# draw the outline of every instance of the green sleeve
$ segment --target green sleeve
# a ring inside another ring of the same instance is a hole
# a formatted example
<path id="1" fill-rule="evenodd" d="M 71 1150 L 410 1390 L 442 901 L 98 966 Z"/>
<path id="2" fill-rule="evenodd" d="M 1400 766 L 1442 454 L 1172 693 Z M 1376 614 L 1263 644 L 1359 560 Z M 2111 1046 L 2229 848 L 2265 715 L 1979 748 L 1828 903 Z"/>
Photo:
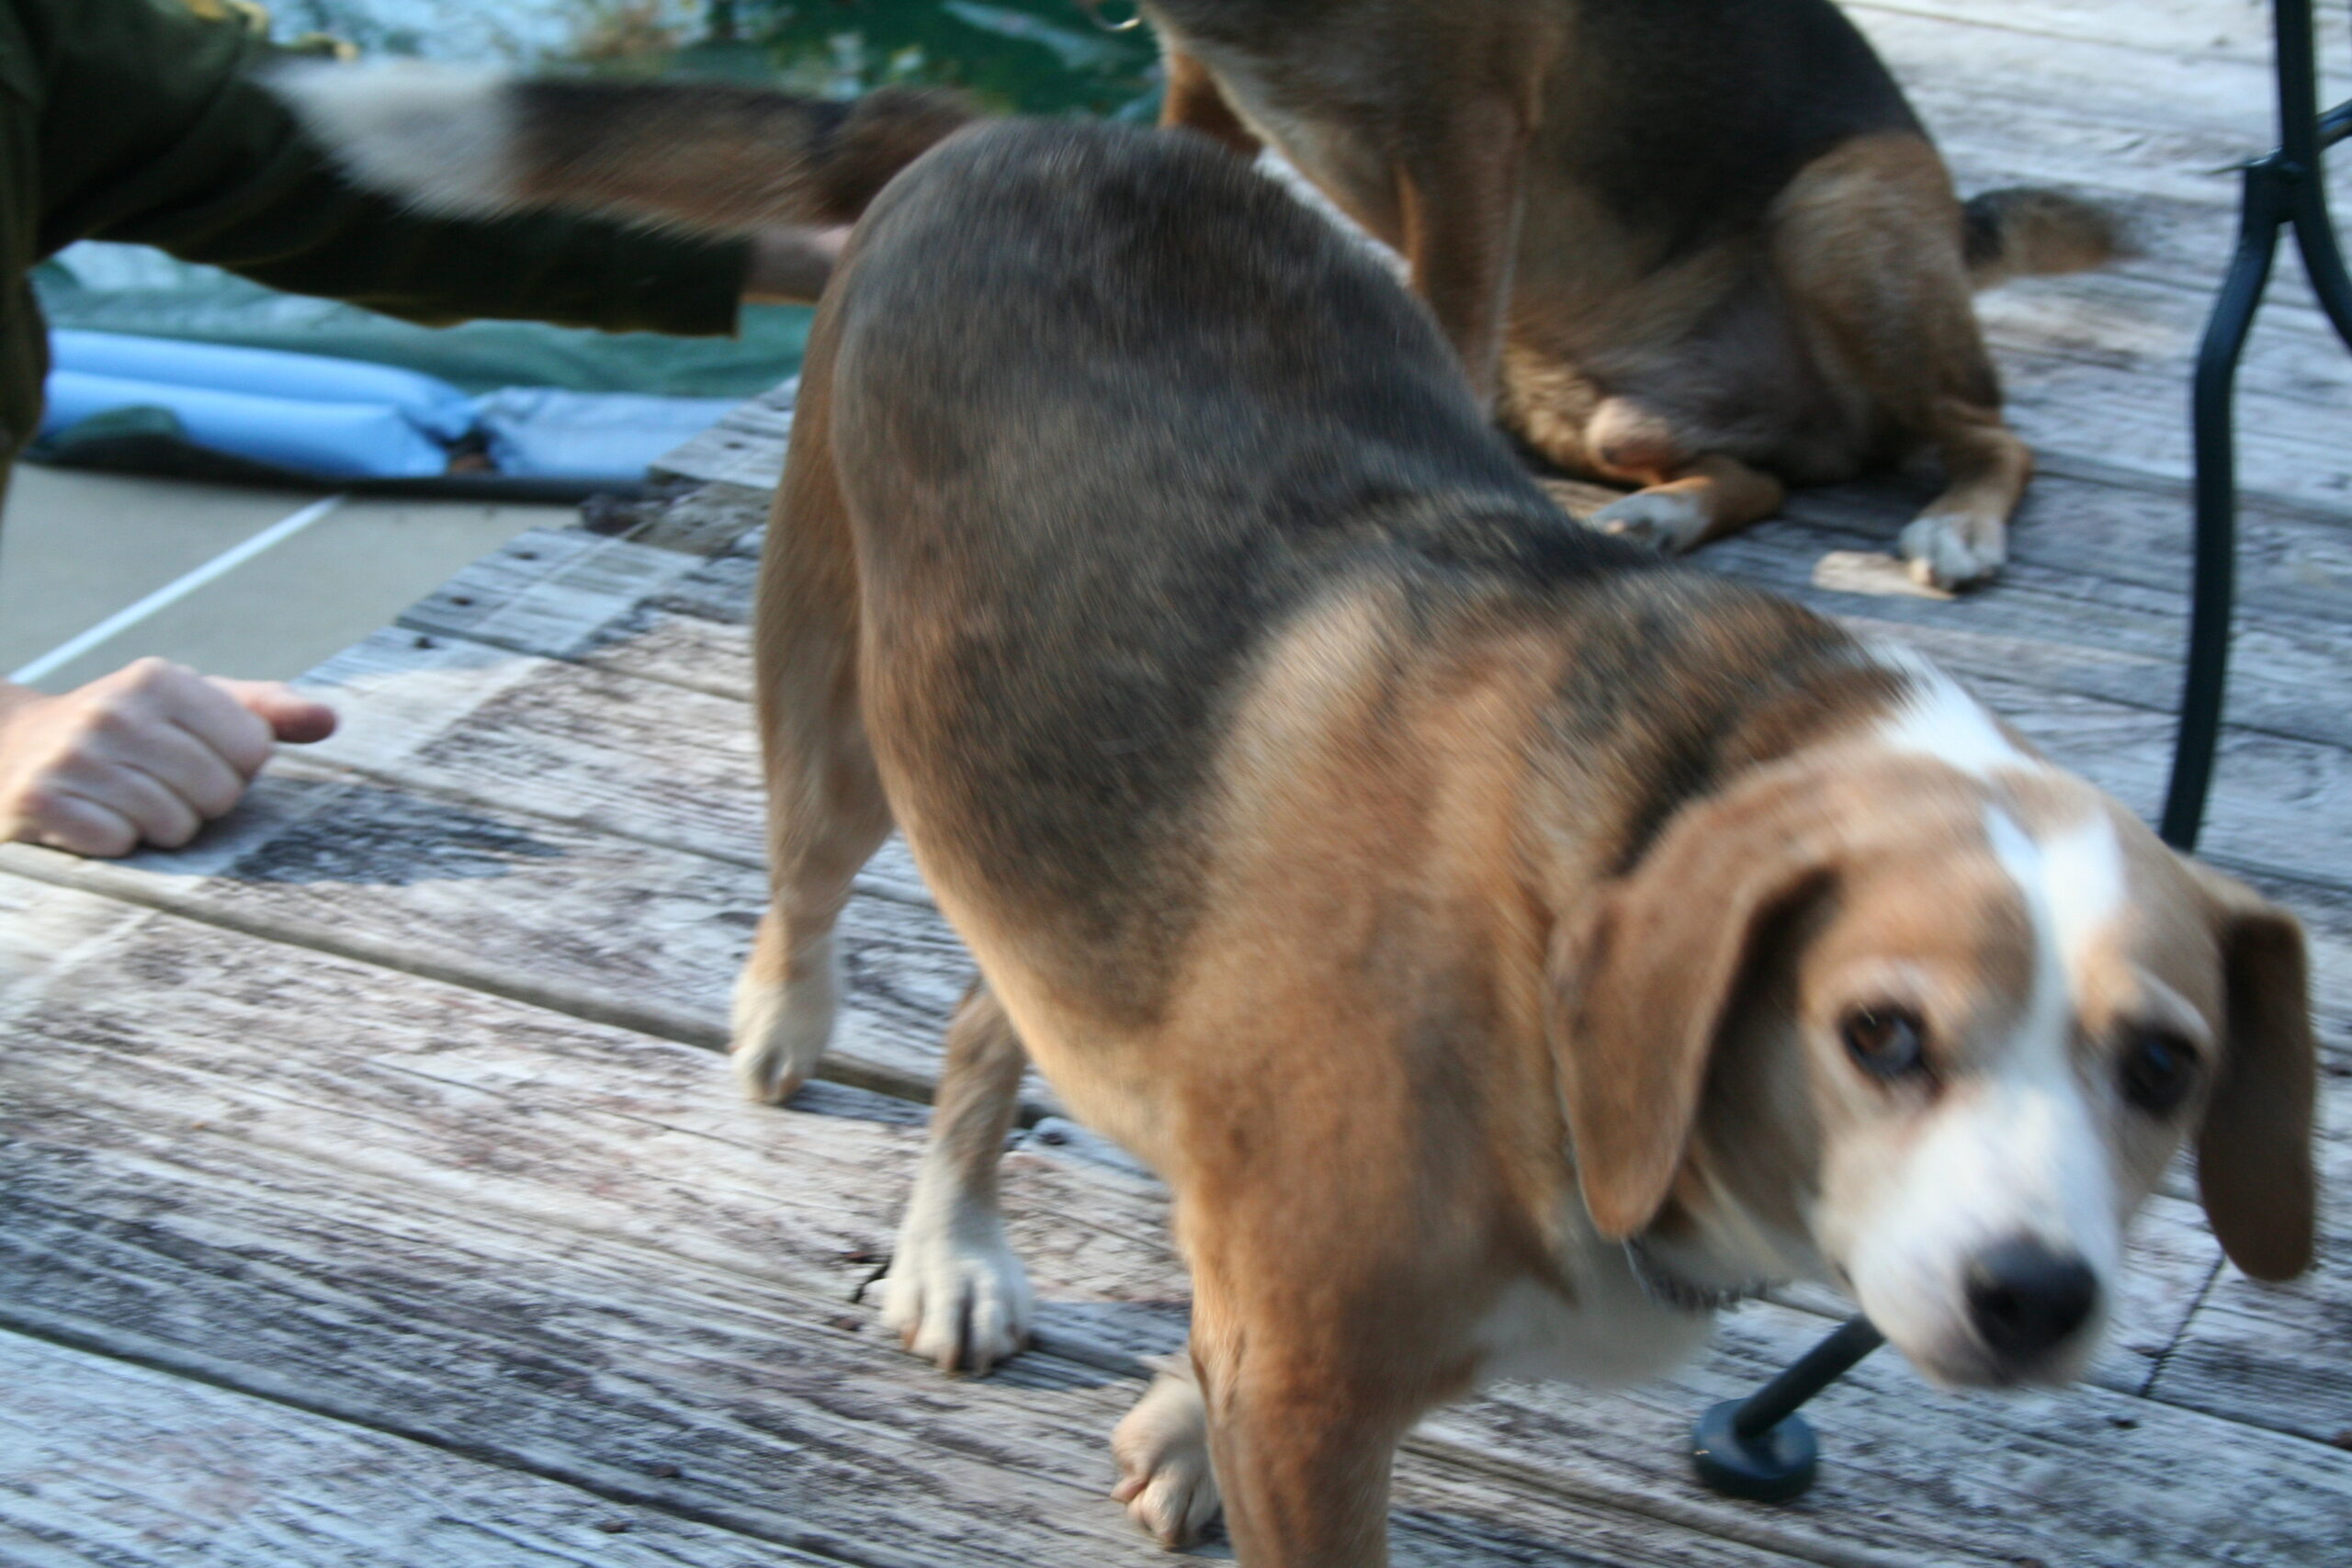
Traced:
<path id="1" fill-rule="evenodd" d="M 141 243 L 285 289 L 335 298 L 434 325 L 477 316 L 532 319 L 608 329 L 716 335 L 733 332 L 748 254 L 746 244 L 678 237 L 590 220 L 541 215 L 481 221 L 422 218 L 347 185 L 276 98 L 248 77 L 267 49 L 239 20 L 201 20 L 180 0 L 13 0 L 26 27 L 44 101 L 40 136 L 41 254 L 85 237 Z"/>

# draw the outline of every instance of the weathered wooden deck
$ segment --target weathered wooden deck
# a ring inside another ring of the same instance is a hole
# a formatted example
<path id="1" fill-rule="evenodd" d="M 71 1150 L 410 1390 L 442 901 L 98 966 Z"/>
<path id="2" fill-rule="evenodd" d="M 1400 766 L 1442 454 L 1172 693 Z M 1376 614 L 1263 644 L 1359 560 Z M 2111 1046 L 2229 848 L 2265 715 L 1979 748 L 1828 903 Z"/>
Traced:
<path id="1" fill-rule="evenodd" d="M 848 918 L 854 990 L 830 1076 L 782 1111 L 741 1104 L 719 1058 L 727 989 L 762 898 L 744 623 L 757 524 L 785 416 L 754 408 L 676 461 L 711 484 L 631 541 L 572 532 L 527 535 L 315 674 L 346 716 L 338 739 L 276 766 L 247 807 L 190 851 L 107 865 L 9 846 L 0 863 L 0 1563 L 214 1564 L 1150 1564 L 1164 1561 L 1109 1501 L 1108 1430 L 1139 1387 L 1136 1357 L 1180 1339 L 1185 1292 L 1155 1185 L 1035 1103 L 1006 1178 L 1016 1237 L 1044 1302 L 1038 1347 L 988 1381 L 953 1382 L 898 1353 L 864 1303 L 910 1176 L 938 1032 L 967 964 L 896 845 L 869 868 Z M 2177 1179 L 2144 1216 L 2128 1309 L 2087 1387 L 2023 1399 L 1939 1396 L 1883 1353 L 1816 1405 L 1829 1460 L 1811 1498 L 1779 1509 L 1712 1499 L 1686 1476 L 1681 1435 L 1702 1403 L 1747 1387 L 1826 1329 L 1840 1303 L 1802 1292 L 1729 1314 L 1712 1353 L 1678 1380 L 1616 1395 L 1517 1385 L 1430 1420 L 1399 1463 L 1395 1547 L 1406 1564 L 2328 1564 L 2352 1562 L 2352 375 L 2291 275 L 2266 316 L 2242 379 L 2246 550 L 2236 680 L 2208 850 L 2303 913 L 2314 942 L 2327 1077 L 2325 1250 L 2317 1272 L 2288 1290 L 2256 1288 L 2225 1265 Z M 2033 178 L 2102 193 L 2132 215 L 2141 254 L 2106 275 L 2016 287 L 1984 301 L 2020 423 L 2044 461 L 2002 583 L 1961 604 L 1829 594 L 1809 585 L 1825 551 L 1883 548 L 1921 491 L 1896 482 L 1819 494 L 1705 558 L 1925 646 L 2065 761 L 2152 809 L 2165 770 L 2182 628 L 2186 360 L 2232 230 L 2230 162 L 2267 145 L 2267 6 L 2241 0 L 1902 0 L 1855 10 L 1900 68 L 1969 188 Z"/>

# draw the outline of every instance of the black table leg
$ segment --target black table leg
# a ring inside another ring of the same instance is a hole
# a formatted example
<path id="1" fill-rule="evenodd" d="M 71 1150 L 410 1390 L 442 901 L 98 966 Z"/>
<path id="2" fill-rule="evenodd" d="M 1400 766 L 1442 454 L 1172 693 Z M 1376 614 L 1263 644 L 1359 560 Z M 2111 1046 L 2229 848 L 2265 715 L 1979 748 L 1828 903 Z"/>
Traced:
<path id="1" fill-rule="evenodd" d="M 2175 760 L 2160 827 L 2165 840 L 2185 852 L 2194 849 L 2200 830 L 2217 745 L 2223 702 L 2234 586 L 2235 502 L 2232 400 L 2236 368 L 2273 265 L 2282 227 L 2291 225 L 2313 290 L 2340 339 L 2352 347 L 2352 287 L 2327 206 L 2323 171 L 2324 148 L 2352 133 L 2352 105 L 2319 114 L 2312 0 L 2278 0 L 2275 8 L 2280 138 L 2278 151 L 2245 167 L 2239 245 L 2208 325 L 2197 365 L 2192 402 L 2196 514 L 2191 620 Z"/>
<path id="2" fill-rule="evenodd" d="M 1810 1425 L 1795 1411 L 1884 1342 L 1883 1335 L 1865 1317 L 1857 1314 L 1759 1390 L 1742 1400 L 1723 1402 L 1710 1408 L 1697 1422 L 1692 1434 L 1692 1463 L 1703 1483 L 1718 1493 L 1752 1501 L 1778 1502 L 1794 1499 L 1810 1486 L 1817 1466 L 1818 1448 Z"/>
<path id="3" fill-rule="evenodd" d="M 2268 280 L 2288 207 L 2285 187 L 2273 161 L 2267 159 L 2244 170 L 2244 203 L 2238 248 L 2207 327 L 2195 370 L 2192 401 L 2195 526 L 2189 636 L 2174 763 L 2159 830 L 2166 842 L 2186 853 L 2196 847 L 2211 779 L 2223 702 L 2234 590 L 2235 502 L 2232 403 L 2235 376 L 2244 346 Z"/>

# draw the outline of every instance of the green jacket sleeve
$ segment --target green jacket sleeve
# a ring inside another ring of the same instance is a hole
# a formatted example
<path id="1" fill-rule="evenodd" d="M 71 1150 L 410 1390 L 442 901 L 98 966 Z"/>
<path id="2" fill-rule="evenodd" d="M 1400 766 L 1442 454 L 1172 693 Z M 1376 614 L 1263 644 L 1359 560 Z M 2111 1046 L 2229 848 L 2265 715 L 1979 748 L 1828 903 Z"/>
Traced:
<path id="1" fill-rule="evenodd" d="M 746 247 L 550 215 L 479 221 L 422 218 L 345 183 L 274 96 L 249 79 L 266 47 L 238 20 L 203 20 L 181 0 L 4 0 L 19 11 L 41 100 L 40 254 L 84 237 L 142 243 L 291 291 L 331 296 L 427 324 L 490 315 L 612 329 L 714 335 L 733 331 L 747 258 Z"/>

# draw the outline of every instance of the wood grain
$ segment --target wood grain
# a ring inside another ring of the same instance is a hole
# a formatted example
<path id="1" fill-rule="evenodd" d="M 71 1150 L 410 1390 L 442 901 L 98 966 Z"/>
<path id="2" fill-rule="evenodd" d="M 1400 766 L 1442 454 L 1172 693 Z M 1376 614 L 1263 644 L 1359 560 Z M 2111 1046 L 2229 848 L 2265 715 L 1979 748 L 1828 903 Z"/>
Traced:
<path id="1" fill-rule="evenodd" d="M 500 1565 L 510 1568 L 779 1568 L 833 1561 L 318 1415 L 113 1359 L 0 1331 L 0 1445 L 7 1483 L 0 1485 L 0 1561 L 13 1564 L 104 1563 L 113 1568 L 300 1562 L 313 1568 L 372 1568 L 389 1562 Z"/>
<path id="2" fill-rule="evenodd" d="M 490 1453 L 521 1469 L 820 1551 L 859 1539 L 945 1562 L 1017 1549 L 1026 1561 L 1130 1561 L 1124 1523 L 1091 1495 L 1107 1477 L 1101 1436 L 1134 1387 L 1100 1371 L 1170 1339 L 1182 1287 L 1148 1183 L 1034 1139 L 1008 1164 L 1014 1233 L 1049 1306 L 1050 1350 L 985 1383 L 951 1382 L 874 1343 L 864 1310 L 851 1308 L 911 1166 L 917 1131 L 886 1101 L 828 1089 L 796 1113 L 727 1105 L 708 1055 L 296 949 L 147 914 L 10 991 L 5 1096 L 7 1224 L 0 1229 L 0 1316 L 421 1439 Z M 1408 1461 L 1397 1529 L 1406 1561 L 1503 1562 L 1492 1540 L 1461 1550 L 1456 1521 L 1594 1551 L 1606 1561 L 1741 1561 L 1740 1546 L 1825 1562 L 1991 1562 L 2055 1538 L 2081 1562 L 2249 1562 L 2316 1549 L 2352 1476 L 2352 1455 L 2098 1390 L 2041 1401 L 1931 1401 L 1891 1358 L 1837 1396 L 1838 1465 L 1818 1503 L 1766 1517 L 1692 1491 L 1673 1440 L 1702 1396 L 1732 1389 L 1825 1325 L 1815 1315 L 1772 1306 L 1733 1314 L 1715 1352 L 1686 1378 L 1629 1395 L 1513 1388 L 1434 1421 Z M 2087 1438 L 2129 1415 L 2125 1451 L 2084 1461 Z M 687 1475 L 650 1485 L 661 1461 Z"/>

